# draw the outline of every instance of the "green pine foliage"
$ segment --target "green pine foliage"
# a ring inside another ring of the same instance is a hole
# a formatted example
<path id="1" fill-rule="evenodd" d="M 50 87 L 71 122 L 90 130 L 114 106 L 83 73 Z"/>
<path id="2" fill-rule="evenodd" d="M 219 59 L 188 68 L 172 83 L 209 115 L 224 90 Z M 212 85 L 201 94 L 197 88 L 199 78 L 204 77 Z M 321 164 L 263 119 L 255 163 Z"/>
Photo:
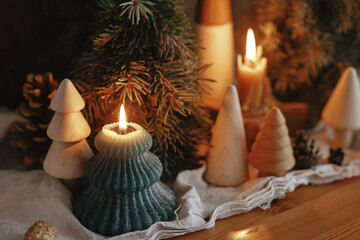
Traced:
<path id="1" fill-rule="evenodd" d="M 314 100 L 319 103 L 319 95 L 321 104 L 325 103 L 332 89 L 338 80 L 341 72 L 349 65 L 360 68 L 360 2 L 356 0 L 298 0 L 294 1 L 282 0 L 258 0 L 253 2 L 254 17 L 251 21 L 251 26 L 256 29 L 257 42 L 264 47 L 264 54 L 268 59 L 268 74 L 274 84 L 274 90 L 280 95 L 287 93 L 287 99 L 291 99 L 296 92 L 300 98 Z M 311 99 L 310 92 L 317 99 Z"/>
<path id="2" fill-rule="evenodd" d="M 105 123 L 118 121 L 119 106 L 124 102 L 128 121 L 137 122 L 147 129 L 155 141 L 151 150 L 159 157 L 163 164 L 164 169 L 162 179 L 167 182 L 173 180 L 179 171 L 199 166 L 202 156 L 197 155 L 197 146 L 201 141 L 210 137 L 210 129 L 212 124 L 208 111 L 202 106 L 199 92 L 202 86 L 199 77 L 201 73 L 207 66 L 199 66 L 199 61 L 194 51 L 197 46 L 188 18 L 178 1 L 168 0 L 96 0 L 99 7 L 99 20 L 96 24 L 98 33 L 93 43 L 93 49 L 81 59 L 75 72 L 75 81 L 86 102 L 86 109 L 84 114 L 92 127 L 94 136 Z"/>

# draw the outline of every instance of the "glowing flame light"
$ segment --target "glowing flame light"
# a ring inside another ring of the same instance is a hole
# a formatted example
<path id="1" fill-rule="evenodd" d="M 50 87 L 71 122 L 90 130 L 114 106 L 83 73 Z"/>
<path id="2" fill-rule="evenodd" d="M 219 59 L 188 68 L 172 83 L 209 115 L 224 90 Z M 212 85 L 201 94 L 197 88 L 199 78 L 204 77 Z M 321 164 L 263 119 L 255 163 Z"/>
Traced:
<path id="1" fill-rule="evenodd" d="M 119 129 L 120 133 L 126 133 L 127 125 L 125 112 L 124 107 L 125 106 L 121 105 L 119 117 Z"/>
<path id="2" fill-rule="evenodd" d="M 247 33 L 246 48 L 246 55 L 245 55 L 247 60 L 254 62 L 256 62 L 256 45 L 254 33 L 252 29 L 250 28 Z"/>

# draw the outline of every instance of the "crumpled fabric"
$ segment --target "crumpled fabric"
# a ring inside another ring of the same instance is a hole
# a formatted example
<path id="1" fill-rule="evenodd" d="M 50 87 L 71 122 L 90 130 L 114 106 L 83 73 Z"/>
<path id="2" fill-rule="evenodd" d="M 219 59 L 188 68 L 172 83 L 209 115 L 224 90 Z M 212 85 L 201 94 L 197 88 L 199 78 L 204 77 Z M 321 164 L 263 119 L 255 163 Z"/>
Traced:
<path id="1" fill-rule="evenodd" d="M 360 175 L 360 158 L 347 165 L 341 167 L 330 164 L 319 165 L 310 170 L 294 171 L 283 177 L 270 177 L 253 179 L 238 187 L 225 188 L 212 186 L 206 183 L 202 177 L 205 170 L 205 166 L 199 169 L 180 173 L 174 186 L 174 190 L 177 196 L 178 206 L 175 219 L 168 222 L 157 222 L 148 229 L 112 237 L 108 239 L 165 239 L 204 229 L 212 228 L 215 224 L 216 219 L 224 218 L 249 211 L 257 207 L 269 208 L 273 199 L 284 198 L 286 193 L 293 191 L 298 185 L 323 184 Z M 83 227 L 73 214 L 71 204 L 71 194 L 58 179 L 48 176 L 42 169 L 28 172 L 22 172 L 14 170 L 1 170 L 0 175 L 0 234 L 2 239 L 21 239 L 27 230 L 35 221 L 42 220 L 49 222 L 56 228 L 58 239 L 106 239 L 106 238 Z"/>
<path id="2" fill-rule="evenodd" d="M 56 229 L 58 239 L 124 239 L 128 240 L 149 239 L 163 239 L 178 236 L 197 231 L 214 227 L 216 220 L 247 212 L 258 207 L 265 209 L 269 208 L 274 199 L 284 198 L 287 192 L 291 192 L 300 185 L 317 184 L 324 184 L 360 175 L 360 153 L 355 151 L 345 150 L 346 157 L 343 166 L 338 166 L 331 164 L 322 164 L 307 170 L 293 171 L 282 177 L 276 177 L 254 178 L 237 187 L 218 187 L 210 185 L 202 178 L 206 169 L 205 165 L 198 169 L 184 171 L 179 174 L 173 186 L 177 199 L 178 207 L 176 211 L 176 217 L 171 221 L 154 223 L 149 229 L 124 234 L 117 236 L 102 236 L 83 227 L 73 214 L 71 203 L 72 196 L 60 180 L 47 175 L 43 170 L 37 170 L 25 172 L 14 170 L 0 170 L 0 238 L 9 240 L 22 239 L 26 231 L 35 221 L 42 220 L 51 223 Z M 323 130 L 323 133 L 317 136 L 318 142 L 323 158 L 327 158 L 329 148 L 326 139 L 327 132 Z"/>

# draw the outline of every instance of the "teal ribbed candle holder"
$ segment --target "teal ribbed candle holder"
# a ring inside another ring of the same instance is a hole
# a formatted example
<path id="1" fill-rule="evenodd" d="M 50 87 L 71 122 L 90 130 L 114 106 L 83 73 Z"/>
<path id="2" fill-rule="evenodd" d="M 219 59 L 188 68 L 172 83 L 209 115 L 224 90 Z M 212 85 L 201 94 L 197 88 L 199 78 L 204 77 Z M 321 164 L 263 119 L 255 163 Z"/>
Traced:
<path id="1" fill-rule="evenodd" d="M 151 137 L 147 131 L 137 124 L 128 122 L 128 126 L 134 130 L 127 134 L 120 134 L 113 130 L 117 123 L 105 125 L 103 129 L 96 137 L 95 142 L 95 147 L 100 151 L 87 163 L 86 175 L 91 183 L 73 200 L 73 211 L 75 215 L 84 226 L 93 231 L 106 235 L 117 235 L 128 232 L 146 229 L 151 226 L 154 222 L 161 221 L 167 221 L 173 217 L 176 206 L 176 200 L 175 195 L 169 187 L 159 181 L 162 173 L 162 165 L 157 156 L 147 150 L 151 149 L 152 141 Z"/>

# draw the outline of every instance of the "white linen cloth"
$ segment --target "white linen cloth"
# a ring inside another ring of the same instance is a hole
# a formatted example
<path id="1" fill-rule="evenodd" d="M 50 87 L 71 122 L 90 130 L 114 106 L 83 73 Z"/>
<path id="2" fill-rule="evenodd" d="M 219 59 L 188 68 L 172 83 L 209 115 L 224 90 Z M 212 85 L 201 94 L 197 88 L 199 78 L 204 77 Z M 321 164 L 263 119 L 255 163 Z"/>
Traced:
<path id="1" fill-rule="evenodd" d="M 143 239 L 161 239 L 173 237 L 204 229 L 212 228 L 215 224 L 215 220 L 250 211 L 256 207 L 269 208 L 272 201 L 277 198 L 284 198 L 286 193 L 293 191 L 298 185 L 317 184 L 323 184 L 360 175 L 360 156 L 356 151 L 346 151 L 345 165 L 341 167 L 330 164 L 319 165 L 312 169 L 299 171 L 293 171 L 281 178 L 273 177 L 259 178 L 250 180 L 238 187 L 227 188 L 211 186 L 202 179 L 206 166 L 199 169 L 184 171 L 179 174 L 173 187 L 177 197 L 178 207 L 175 220 L 165 222 L 158 222 L 152 225 L 149 229 L 111 237 L 102 236 L 83 227 L 73 214 L 71 204 L 71 194 L 58 179 L 48 176 L 43 170 L 37 170 L 25 172 L 14 170 L 0 170 L 0 239 L 14 240 L 22 239 L 26 231 L 35 221 L 42 220 L 49 222 L 56 228 L 58 239 L 128 239 L 132 240 Z M 319 143 L 324 159 L 328 154 L 328 144 L 324 141 L 325 131 L 323 135 L 319 135 Z"/>
<path id="2" fill-rule="evenodd" d="M 180 173 L 174 186 L 179 206 L 176 219 L 168 222 L 158 222 L 154 224 L 147 230 L 129 233 L 113 237 L 109 239 L 162 239 L 177 236 L 196 231 L 213 227 L 216 219 L 224 218 L 249 211 L 257 207 L 269 208 L 272 200 L 276 198 L 283 198 L 287 192 L 291 192 L 300 185 L 327 183 L 360 175 L 360 158 L 345 166 L 339 167 L 331 164 L 319 165 L 310 170 L 294 171 L 281 178 L 271 177 L 253 179 L 236 188 L 222 188 L 209 185 L 202 178 L 206 166 L 199 169 Z M 21 239 L 26 231 L 36 221 L 43 220 L 52 224 L 57 230 L 58 239 L 105 239 L 106 237 L 96 234 L 82 226 L 72 213 L 70 192 L 64 187 L 60 180 L 51 177 L 41 170 L 22 172 L 14 170 L 1 170 L 0 175 L 0 239 Z"/>

